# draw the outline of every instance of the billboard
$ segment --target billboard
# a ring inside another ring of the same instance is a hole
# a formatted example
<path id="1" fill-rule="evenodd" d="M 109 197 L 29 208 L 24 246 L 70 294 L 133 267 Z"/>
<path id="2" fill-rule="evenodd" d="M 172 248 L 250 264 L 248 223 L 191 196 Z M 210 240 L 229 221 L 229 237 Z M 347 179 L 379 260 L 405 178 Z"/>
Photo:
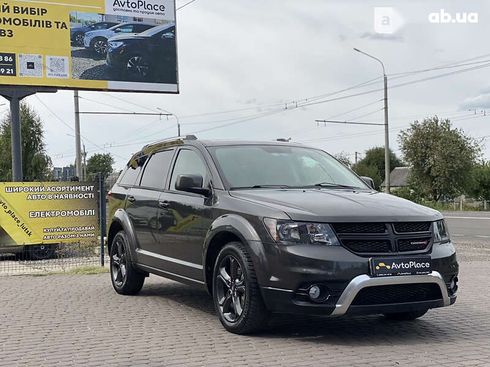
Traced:
<path id="1" fill-rule="evenodd" d="M 0 3 L 0 85 L 35 86 L 75 89 L 178 93 L 178 78 L 175 15 L 175 0 L 59 0 L 39 1 L 5 0 Z"/>
<path id="2" fill-rule="evenodd" d="M 29 245 L 67 243 L 74 243 L 88 241 L 96 241 L 98 234 L 98 216 L 96 188 L 92 184 L 74 183 L 0 183 L 0 245 L 6 246 L 11 245 Z"/>

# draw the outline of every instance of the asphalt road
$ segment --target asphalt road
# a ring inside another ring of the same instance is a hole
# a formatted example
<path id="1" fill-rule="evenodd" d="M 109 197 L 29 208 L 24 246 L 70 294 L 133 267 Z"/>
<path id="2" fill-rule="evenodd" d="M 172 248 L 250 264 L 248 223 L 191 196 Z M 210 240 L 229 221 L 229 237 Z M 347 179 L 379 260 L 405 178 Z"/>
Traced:
<path id="1" fill-rule="evenodd" d="M 475 242 L 490 242 L 490 212 L 443 212 L 444 215 L 448 224 L 449 230 L 452 237 L 455 242 L 466 242 L 470 241 Z"/>

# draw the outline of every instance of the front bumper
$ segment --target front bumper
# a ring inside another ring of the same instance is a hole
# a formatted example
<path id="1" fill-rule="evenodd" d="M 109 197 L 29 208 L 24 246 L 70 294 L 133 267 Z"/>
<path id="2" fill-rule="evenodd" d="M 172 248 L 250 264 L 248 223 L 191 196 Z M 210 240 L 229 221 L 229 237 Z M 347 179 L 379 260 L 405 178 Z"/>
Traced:
<path id="1" fill-rule="evenodd" d="M 456 301 L 456 292 L 449 286 L 458 274 L 458 265 L 453 244 L 447 244 L 434 246 L 430 254 L 432 261 L 432 273 L 425 275 L 370 277 L 369 258 L 356 255 L 342 247 L 302 246 L 278 246 L 274 244 L 265 244 L 263 256 L 268 259 L 260 261 L 258 276 L 265 304 L 271 312 L 328 315 L 359 314 L 374 314 L 394 312 L 404 312 L 448 306 Z M 373 287 L 389 287 L 399 285 L 418 285 L 430 287 L 440 291 L 437 297 L 425 299 L 405 297 L 403 302 L 379 302 L 375 304 L 358 303 L 354 301 L 361 290 Z M 308 298 L 308 287 L 313 284 L 319 284 L 328 290 L 329 297 L 321 302 L 315 303 Z"/>

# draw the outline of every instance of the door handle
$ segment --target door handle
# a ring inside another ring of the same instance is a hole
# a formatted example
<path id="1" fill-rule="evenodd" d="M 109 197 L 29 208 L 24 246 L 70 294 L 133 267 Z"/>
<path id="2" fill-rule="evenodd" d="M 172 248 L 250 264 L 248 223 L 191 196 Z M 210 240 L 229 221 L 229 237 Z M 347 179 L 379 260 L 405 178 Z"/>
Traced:
<path id="1" fill-rule="evenodd" d="M 128 196 L 127 200 L 132 203 L 136 201 L 135 197 L 131 195 L 132 196 Z"/>
<path id="2" fill-rule="evenodd" d="M 170 202 L 165 200 L 165 201 L 160 200 L 159 203 L 159 207 L 164 208 L 168 208 L 170 206 Z"/>

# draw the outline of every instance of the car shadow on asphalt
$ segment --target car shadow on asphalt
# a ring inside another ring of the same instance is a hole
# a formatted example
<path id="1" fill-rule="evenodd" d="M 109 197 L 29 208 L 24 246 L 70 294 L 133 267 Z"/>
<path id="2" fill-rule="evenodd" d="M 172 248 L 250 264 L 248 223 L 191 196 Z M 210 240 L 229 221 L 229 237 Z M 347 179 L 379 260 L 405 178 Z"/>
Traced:
<path id="1" fill-rule="evenodd" d="M 326 343 L 334 345 L 353 345 L 357 346 L 390 345 L 418 344 L 428 342 L 432 342 L 435 336 L 448 342 L 458 338 L 454 331 L 454 321 L 446 320 L 437 315 L 437 309 L 429 312 L 425 316 L 417 320 L 400 322 L 388 320 L 381 315 L 329 317 L 294 315 L 273 315 L 265 329 L 261 332 L 253 335 L 254 338 L 290 338 L 295 340 L 309 342 Z M 173 283 L 145 285 L 139 296 L 154 297 L 169 300 L 216 317 L 212 298 L 207 292 L 200 289 L 172 282 Z"/>

